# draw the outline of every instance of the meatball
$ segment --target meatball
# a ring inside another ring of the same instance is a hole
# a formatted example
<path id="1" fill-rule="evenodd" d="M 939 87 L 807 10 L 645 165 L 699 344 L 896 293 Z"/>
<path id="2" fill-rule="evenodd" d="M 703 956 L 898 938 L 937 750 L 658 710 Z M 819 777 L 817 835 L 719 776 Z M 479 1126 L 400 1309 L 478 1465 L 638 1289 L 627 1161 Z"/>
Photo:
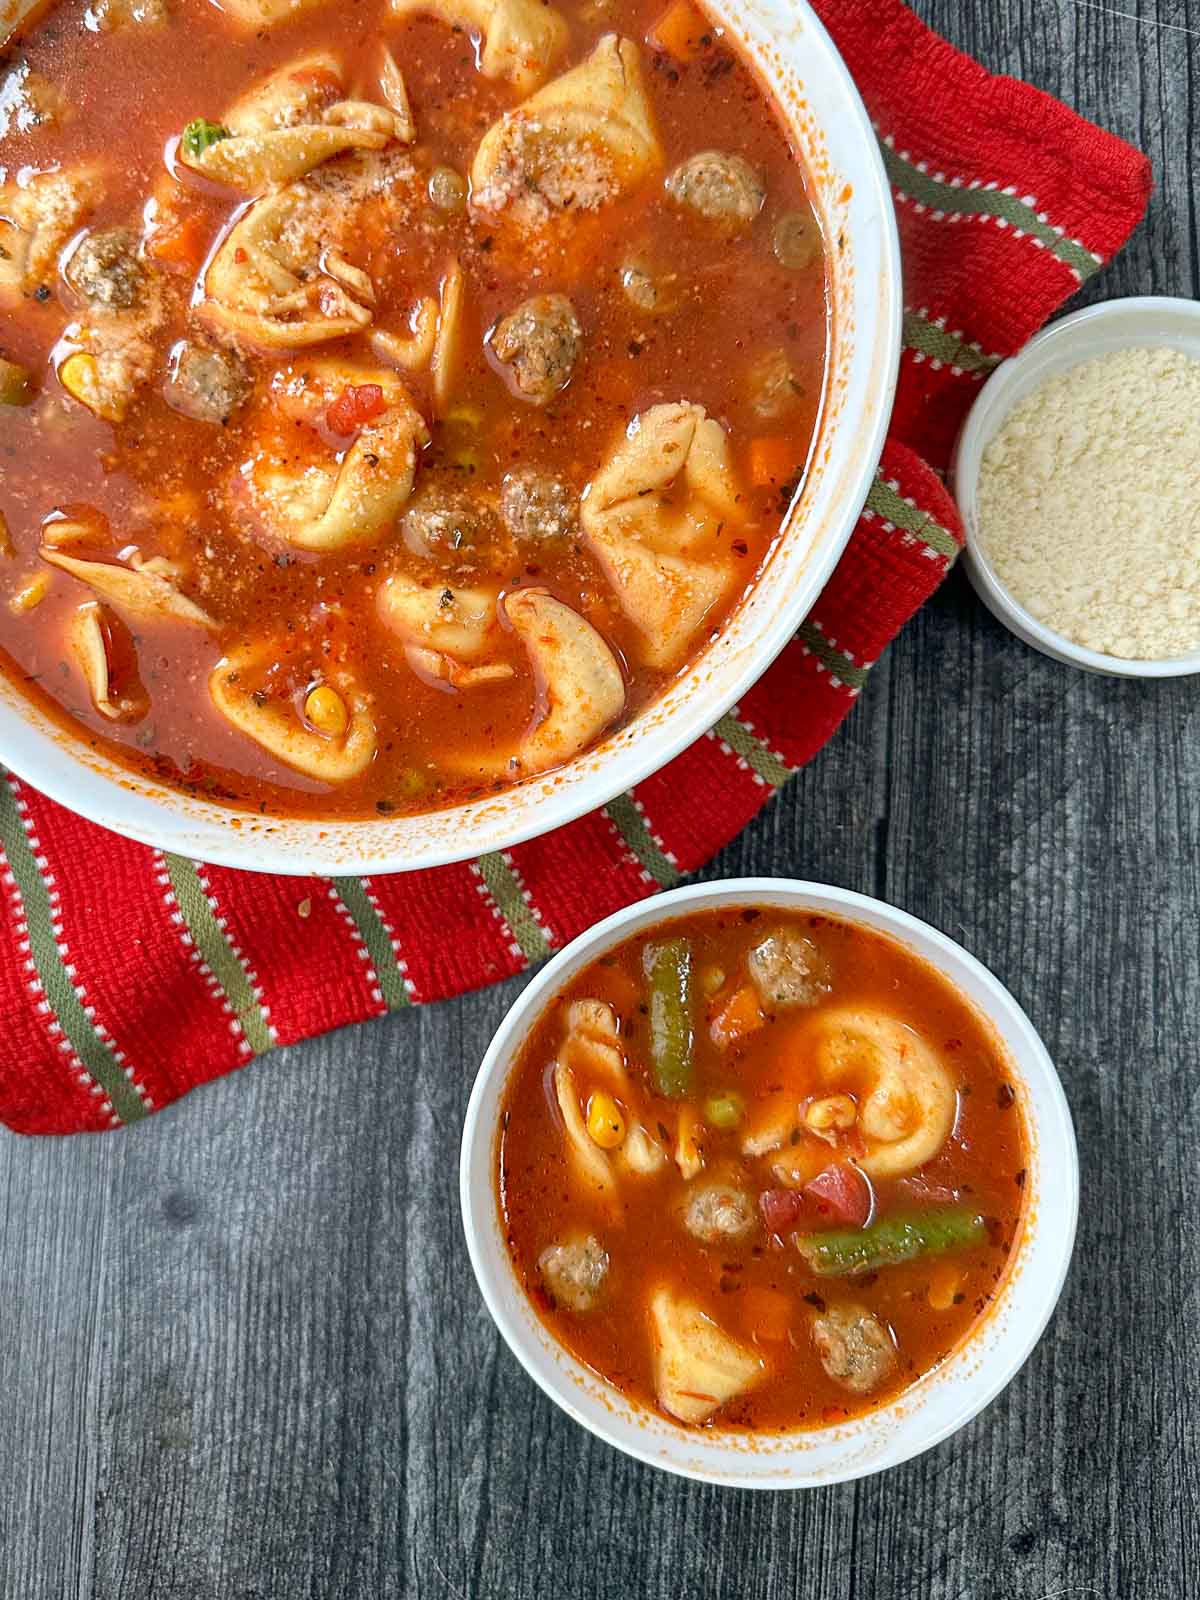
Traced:
<path id="1" fill-rule="evenodd" d="M 184 340 L 173 352 L 170 372 L 163 390 L 164 400 L 176 411 L 195 420 L 225 424 L 248 395 L 250 384 L 248 374 L 239 359 L 231 353 L 212 349 Z"/>
<path id="2" fill-rule="evenodd" d="M 765 420 L 779 420 L 795 408 L 802 391 L 798 378 L 783 349 L 775 349 L 768 352 L 755 363 L 748 374 L 752 404 L 755 414 Z"/>
<path id="3" fill-rule="evenodd" d="M 577 497 L 561 479 L 532 467 L 521 467 L 505 475 L 500 495 L 500 512 L 505 524 L 514 537 L 533 541 L 565 537 L 575 530 L 578 516 Z"/>
<path id="4" fill-rule="evenodd" d="M 141 299 L 146 273 L 136 257 L 136 237 L 127 229 L 116 228 L 88 234 L 74 251 L 65 269 L 65 276 L 72 289 L 91 305 L 114 310 L 124 310 L 135 306 Z"/>
<path id="5" fill-rule="evenodd" d="M 495 359 L 507 370 L 506 376 L 516 395 L 535 404 L 545 404 L 569 382 L 580 353 L 582 331 L 571 301 L 563 295 L 551 294 L 532 297 L 495 325 L 490 337 L 490 346 Z"/>
<path id="6" fill-rule="evenodd" d="M 677 205 L 728 231 L 741 232 L 749 228 L 763 205 L 766 191 L 762 178 L 754 167 L 741 156 L 721 151 L 707 150 L 689 157 L 672 171 L 665 180 L 666 192 Z"/>
<path id="7" fill-rule="evenodd" d="M 896 1365 L 896 1351 L 889 1332 L 882 1322 L 860 1304 L 847 1303 L 832 1306 L 813 1319 L 812 1336 L 821 1364 L 830 1378 L 855 1394 L 865 1394 L 877 1388 L 889 1375 Z"/>
<path id="8" fill-rule="evenodd" d="M 407 545 L 416 554 L 437 559 L 470 552 L 485 541 L 493 530 L 492 517 L 488 507 L 464 491 L 432 482 L 423 485 L 408 503 L 401 520 L 401 529 Z"/>
<path id="9" fill-rule="evenodd" d="M 609 1269 L 609 1255 L 592 1233 L 547 1247 L 538 1258 L 538 1269 L 547 1290 L 556 1302 L 572 1310 L 582 1312 L 591 1309 L 599 1296 Z"/>
<path id="10" fill-rule="evenodd" d="M 745 1237 L 756 1224 L 755 1206 L 748 1195 L 731 1185 L 708 1184 L 692 1191 L 684 1216 L 685 1226 L 694 1237 L 706 1244 L 724 1243 Z"/>
<path id="11" fill-rule="evenodd" d="M 641 262 L 631 262 L 622 267 L 620 280 L 622 291 L 629 302 L 636 310 L 648 315 L 660 315 L 676 309 L 680 301 L 678 274 L 655 272 Z"/>
<path id="12" fill-rule="evenodd" d="M 789 270 L 800 271 L 809 267 L 819 258 L 821 251 L 820 230 L 812 211 L 787 212 L 778 219 L 773 230 L 772 240 L 774 253 L 779 264 Z"/>
<path id="13" fill-rule="evenodd" d="M 785 929 L 768 935 L 750 952 L 747 963 L 750 975 L 764 1006 L 770 1009 L 815 1005 L 829 988 L 828 964 L 812 940 L 792 930 Z"/>

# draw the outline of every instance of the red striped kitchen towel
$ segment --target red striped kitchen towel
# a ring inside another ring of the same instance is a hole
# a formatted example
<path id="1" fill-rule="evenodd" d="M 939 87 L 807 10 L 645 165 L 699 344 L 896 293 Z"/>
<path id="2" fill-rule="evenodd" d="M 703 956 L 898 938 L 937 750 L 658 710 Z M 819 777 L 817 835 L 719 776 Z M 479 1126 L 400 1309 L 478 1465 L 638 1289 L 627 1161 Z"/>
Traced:
<path id="1" fill-rule="evenodd" d="M 4 849 L 0 950 L 0 1119 L 22 1133 L 101 1130 L 137 1119 L 279 1044 L 514 975 L 604 915 L 696 869 L 722 847 L 829 738 L 849 710 L 881 650 L 942 579 L 962 543 L 962 526 L 936 471 L 945 467 L 956 428 L 988 370 L 1019 347 L 1124 241 L 1143 215 L 1151 182 L 1145 157 L 1030 86 L 990 74 L 927 30 L 899 0 L 815 0 L 876 121 L 897 206 L 905 266 L 904 351 L 893 428 L 874 484 L 844 557 L 795 641 L 726 719 L 670 765 L 604 809 L 550 835 L 474 862 L 385 879 L 306 880 L 239 873 L 153 852 L 86 823 L 15 779 L 0 784 L 0 840 Z"/>

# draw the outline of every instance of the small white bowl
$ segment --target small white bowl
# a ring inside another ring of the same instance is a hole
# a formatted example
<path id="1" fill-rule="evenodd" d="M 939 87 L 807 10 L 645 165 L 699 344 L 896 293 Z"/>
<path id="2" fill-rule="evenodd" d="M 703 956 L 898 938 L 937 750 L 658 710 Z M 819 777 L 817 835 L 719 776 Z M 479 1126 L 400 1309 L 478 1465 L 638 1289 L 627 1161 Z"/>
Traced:
<path id="1" fill-rule="evenodd" d="M 470 1259 L 488 1309 L 509 1346 L 534 1381 L 574 1420 L 627 1455 L 682 1476 L 745 1488 L 789 1489 L 831 1484 L 875 1473 L 914 1457 L 956 1431 L 993 1399 L 1018 1371 L 1038 1340 L 1058 1299 L 1071 1257 L 1078 1207 L 1078 1161 L 1069 1109 L 1052 1062 L 1028 1018 L 1000 982 L 952 940 L 904 912 L 840 888 L 780 879 L 740 879 L 685 887 L 621 910 L 572 942 L 532 980 L 504 1019 L 481 1065 L 467 1109 L 460 1160 L 461 1206 Z M 1030 1146 L 1024 1231 L 994 1307 L 963 1345 L 903 1395 L 872 1413 L 836 1427 L 766 1435 L 687 1429 L 626 1399 L 556 1342 L 534 1311 L 512 1267 L 498 1213 L 495 1178 L 501 1100 L 506 1082 L 530 1031 L 555 994 L 589 963 L 628 937 L 678 916 L 730 904 L 777 907 L 840 917 L 889 934 L 945 975 L 990 1023 L 1010 1056 L 1026 1117 Z"/>
<path id="2" fill-rule="evenodd" d="M 1200 672 L 1200 652 L 1164 659 L 1126 659 L 1090 650 L 1063 636 L 1036 619 L 1008 590 L 987 558 L 979 532 L 977 488 L 983 453 L 1014 408 L 1043 382 L 1097 356 L 1127 348 L 1175 348 L 1200 361 L 1200 302 L 1172 297 L 1130 297 L 1094 305 L 1057 321 L 1031 340 L 1021 352 L 998 367 L 983 386 L 959 435 L 952 467 L 953 491 L 967 530 L 967 542 L 962 559 L 975 592 L 996 618 L 1029 645 L 1054 659 L 1103 675 L 1148 678 L 1170 677 Z"/>

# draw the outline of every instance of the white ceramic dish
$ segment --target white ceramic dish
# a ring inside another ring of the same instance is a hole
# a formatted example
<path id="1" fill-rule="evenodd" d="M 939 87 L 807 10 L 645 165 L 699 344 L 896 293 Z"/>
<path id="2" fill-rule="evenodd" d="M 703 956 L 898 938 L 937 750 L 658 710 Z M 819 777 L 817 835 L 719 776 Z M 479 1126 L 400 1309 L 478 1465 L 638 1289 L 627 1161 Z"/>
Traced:
<path id="1" fill-rule="evenodd" d="M 841 553 L 866 495 L 889 419 L 899 356 L 901 305 L 899 251 L 891 200 L 874 132 L 846 68 L 809 6 L 796 0 L 713 0 L 711 10 L 741 39 L 782 109 L 815 187 L 815 200 L 828 238 L 840 241 L 832 256 L 832 341 L 825 398 L 805 489 L 755 588 L 714 644 L 643 716 L 558 773 L 529 781 L 501 795 L 425 816 L 360 822 L 277 820 L 235 813 L 132 775 L 37 713 L 7 681 L 0 679 L 0 760 L 52 797 L 104 826 L 167 850 L 230 866 L 287 873 L 387 872 L 426 867 L 496 851 L 575 819 L 643 779 L 703 734 L 763 672 L 801 623 Z M 0 20 L 21 2 L 0 0 Z"/>
<path id="2" fill-rule="evenodd" d="M 968 533 L 963 559 L 967 574 L 979 597 L 997 619 L 1025 643 L 1059 661 L 1104 675 L 1149 678 L 1177 676 L 1200 672 L 1200 652 L 1159 660 L 1126 660 L 1082 647 L 1038 621 L 1008 590 L 989 561 L 979 531 L 977 488 L 983 452 L 1014 408 L 1045 381 L 1095 357 L 1118 349 L 1172 346 L 1200 360 L 1200 302 L 1170 297 L 1132 297 L 1094 305 L 1060 320 L 1035 337 L 1020 354 L 999 366 L 981 389 L 958 439 L 952 468 L 954 493 Z"/>
<path id="3" fill-rule="evenodd" d="M 460 1196 L 469 1253 L 479 1286 L 498 1328 L 527 1372 L 568 1415 L 607 1442 L 637 1459 L 684 1476 L 741 1487 L 783 1489 L 823 1485 L 876 1473 L 924 1451 L 960 1428 L 996 1396 L 1024 1364 L 1057 1302 L 1070 1262 L 1078 1207 L 1078 1162 L 1070 1113 L 1052 1062 L 1026 1015 L 999 981 L 952 940 L 902 911 L 839 888 L 775 879 L 745 879 L 679 889 L 620 911 L 576 940 L 537 975 L 511 1008 L 484 1058 L 467 1108 L 460 1162 Z M 989 1021 L 1011 1057 L 1030 1133 L 1027 1224 L 996 1305 L 970 1339 L 938 1368 L 889 1406 L 837 1428 L 760 1437 L 686 1429 L 630 1403 L 555 1342 L 530 1305 L 511 1266 L 498 1215 L 494 1182 L 500 1102 L 510 1070 L 533 1024 L 556 992 L 595 957 L 637 932 L 679 915 L 731 903 L 776 906 L 840 916 L 890 934 L 946 975 Z"/>

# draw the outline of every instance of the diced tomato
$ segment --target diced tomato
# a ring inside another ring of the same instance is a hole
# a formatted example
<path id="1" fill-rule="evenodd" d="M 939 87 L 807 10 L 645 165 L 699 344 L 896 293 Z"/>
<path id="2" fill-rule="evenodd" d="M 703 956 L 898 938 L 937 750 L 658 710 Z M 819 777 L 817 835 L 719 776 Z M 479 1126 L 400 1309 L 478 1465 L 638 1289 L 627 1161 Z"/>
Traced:
<path id="1" fill-rule="evenodd" d="M 801 1192 L 787 1189 L 771 1189 L 760 1192 L 758 1204 L 764 1224 L 770 1233 L 781 1236 L 795 1226 L 804 1210 L 804 1198 Z"/>
<path id="2" fill-rule="evenodd" d="M 348 436 L 385 409 L 383 390 L 379 384 L 365 384 L 356 386 L 347 386 L 328 407 L 326 413 L 326 424 L 331 431 L 339 435 Z"/>
<path id="3" fill-rule="evenodd" d="M 803 1196 L 816 1203 L 823 1218 L 855 1226 L 864 1226 L 872 1211 L 873 1197 L 867 1177 L 857 1168 L 844 1163 L 837 1163 L 825 1169 L 803 1187 Z"/>

